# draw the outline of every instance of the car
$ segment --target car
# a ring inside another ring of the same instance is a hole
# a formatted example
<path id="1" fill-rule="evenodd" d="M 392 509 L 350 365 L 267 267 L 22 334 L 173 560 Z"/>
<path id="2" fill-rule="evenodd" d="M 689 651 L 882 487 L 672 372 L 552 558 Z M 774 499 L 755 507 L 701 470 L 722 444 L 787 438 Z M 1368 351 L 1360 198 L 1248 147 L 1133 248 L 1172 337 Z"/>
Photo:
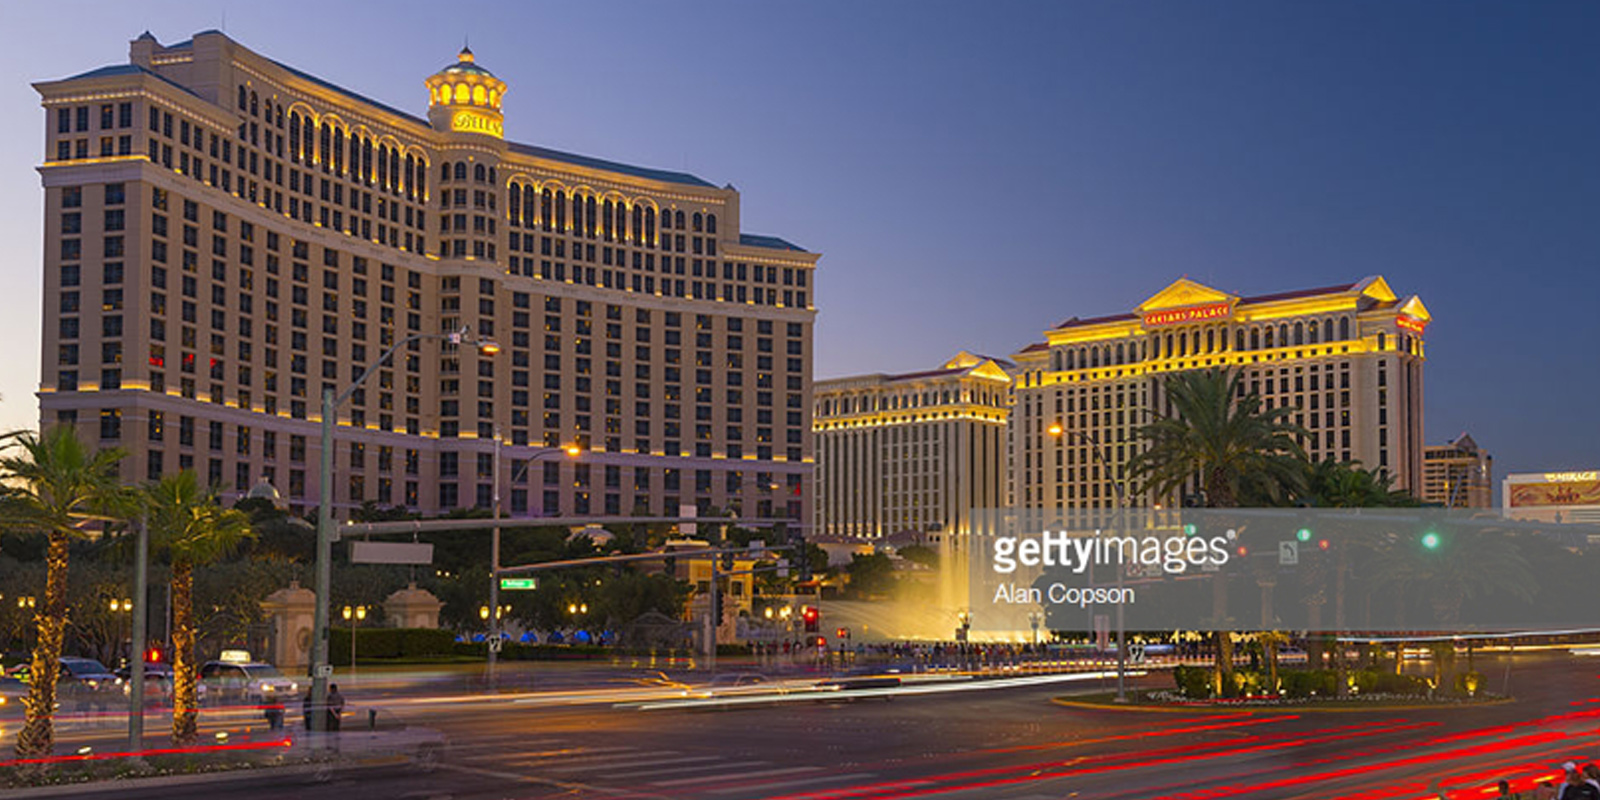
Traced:
<path id="1" fill-rule="evenodd" d="M 815 684 L 816 689 L 828 691 L 892 688 L 899 687 L 903 680 L 899 677 L 900 669 L 893 667 L 860 667 L 851 669 Z"/>
<path id="2" fill-rule="evenodd" d="M 783 688 L 770 683 L 766 677 L 758 673 L 739 672 L 741 673 L 723 673 L 715 675 L 708 683 L 697 686 L 684 686 L 682 694 L 687 697 L 708 698 L 781 693 Z"/>
<path id="3" fill-rule="evenodd" d="M 29 691 L 29 687 L 19 679 L 6 675 L 0 675 L 0 717 L 9 716 L 20 716 L 23 712 L 23 703 Z"/>
<path id="4" fill-rule="evenodd" d="M 296 699 L 299 688 L 298 682 L 286 677 L 273 665 L 260 662 L 210 661 L 201 667 L 200 679 L 207 702 L 222 703 L 262 704 L 269 702 L 287 703 Z"/>
<path id="5" fill-rule="evenodd" d="M 147 704 L 165 704 L 171 702 L 174 691 L 174 672 L 171 665 L 163 663 L 146 663 L 144 667 L 144 692 Z M 125 696 L 131 692 L 131 668 L 124 667 L 116 670 L 115 674 Z M 202 683 L 197 683 L 196 688 L 198 698 L 203 702 L 207 687 Z"/>

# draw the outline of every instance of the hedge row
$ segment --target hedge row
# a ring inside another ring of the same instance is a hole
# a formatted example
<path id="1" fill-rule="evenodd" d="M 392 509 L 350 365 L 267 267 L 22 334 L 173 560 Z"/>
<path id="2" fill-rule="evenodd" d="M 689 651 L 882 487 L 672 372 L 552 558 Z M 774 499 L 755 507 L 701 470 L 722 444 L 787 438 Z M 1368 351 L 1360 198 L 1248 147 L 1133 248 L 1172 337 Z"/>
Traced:
<path id="1" fill-rule="evenodd" d="M 451 631 L 439 629 L 405 628 L 361 628 L 356 630 L 357 660 L 425 658 L 453 654 L 455 634 Z M 330 659 L 335 666 L 348 666 L 351 652 L 350 628 L 330 628 L 329 633 Z"/>

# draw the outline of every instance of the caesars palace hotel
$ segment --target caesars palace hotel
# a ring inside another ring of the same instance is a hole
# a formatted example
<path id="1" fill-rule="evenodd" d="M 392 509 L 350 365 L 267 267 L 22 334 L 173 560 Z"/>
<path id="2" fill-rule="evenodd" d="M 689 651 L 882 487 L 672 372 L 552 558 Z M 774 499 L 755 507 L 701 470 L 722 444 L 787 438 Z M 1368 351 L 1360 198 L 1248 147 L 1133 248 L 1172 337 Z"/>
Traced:
<path id="1" fill-rule="evenodd" d="M 334 506 L 344 513 L 367 501 L 430 513 L 491 502 L 496 440 L 502 444 L 503 493 L 513 514 L 676 514 L 681 503 L 810 523 L 813 273 L 818 257 L 779 238 L 740 232 L 740 194 L 683 173 L 641 168 L 504 140 L 502 112 L 508 85 L 477 64 L 470 50 L 425 81 L 430 105 L 424 120 L 248 50 L 216 31 L 168 47 L 146 33 L 131 43 L 129 62 L 35 85 L 46 111 L 44 311 L 40 422 L 76 424 L 88 440 L 127 450 L 121 477 L 138 482 L 184 468 L 235 494 L 266 478 L 298 510 L 316 505 L 320 393 L 342 390 L 397 341 L 466 328 L 499 346 L 498 354 L 434 339 L 411 343 L 363 384 L 339 411 Z M 553 449 L 576 445 L 576 458 Z"/>
<path id="2" fill-rule="evenodd" d="M 1136 432 L 1156 414 L 1172 414 L 1161 387 L 1166 376 L 1181 371 L 1222 367 L 1242 374 L 1241 392 L 1258 394 L 1265 408 L 1294 407 L 1292 421 L 1308 432 L 1300 443 L 1312 460 L 1355 461 L 1393 477 L 1393 487 L 1421 493 L 1423 470 L 1423 399 L 1424 333 L 1432 317 L 1417 296 L 1398 297 L 1381 276 L 1352 283 L 1256 296 L 1238 296 L 1181 278 L 1127 313 L 1064 321 L 1007 361 L 960 354 L 937 370 L 897 375 L 865 375 L 818 382 L 816 390 L 819 531 L 826 535 L 871 539 L 905 534 L 960 535 L 969 531 L 971 509 L 996 507 L 1092 509 L 1180 502 L 1181 498 L 1153 497 L 1129 478 L 1125 465 L 1142 448 Z"/>

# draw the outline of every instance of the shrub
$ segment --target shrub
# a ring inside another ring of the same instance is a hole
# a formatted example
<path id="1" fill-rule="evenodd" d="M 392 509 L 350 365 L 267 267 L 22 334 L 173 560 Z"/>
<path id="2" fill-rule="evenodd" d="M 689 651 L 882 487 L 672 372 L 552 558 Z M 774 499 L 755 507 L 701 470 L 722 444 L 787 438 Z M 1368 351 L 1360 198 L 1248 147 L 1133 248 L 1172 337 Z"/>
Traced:
<path id="1" fill-rule="evenodd" d="M 1174 669 L 1174 679 L 1177 690 L 1184 696 L 1191 699 L 1208 699 L 1211 695 L 1211 682 L 1210 669 L 1180 665 Z"/>
<path id="2" fill-rule="evenodd" d="M 1337 680 L 1334 670 L 1306 669 L 1281 671 L 1279 675 L 1283 690 L 1288 697 L 1298 699 L 1314 696 L 1328 697 L 1336 694 Z"/>
<path id="3" fill-rule="evenodd" d="M 1414 696 L 1426 696 L 1429 691 L 1428 683 L 1420 677 L 1395 673 L 1384 670 L 1362 670 L 1353 674 L 1358 692 L 1362 694 L 1388 694 Z"/>

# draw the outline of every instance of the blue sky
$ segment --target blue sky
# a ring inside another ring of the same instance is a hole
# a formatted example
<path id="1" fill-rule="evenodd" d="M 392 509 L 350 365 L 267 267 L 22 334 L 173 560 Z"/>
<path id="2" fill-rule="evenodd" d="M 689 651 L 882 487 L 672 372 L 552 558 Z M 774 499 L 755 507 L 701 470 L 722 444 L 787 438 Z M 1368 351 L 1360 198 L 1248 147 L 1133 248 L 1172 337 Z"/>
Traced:
<path id="1" fill-rule="evenodd" d="M 1426 388 L 1428 440 L 1443 441 L 1466 429 L 1497 456 L 1497 472 L 1600 466 L 1599 359 L 1600 159 L 1599 5 L 1578 3 L 1379 2 L 943 3 L 921 1 L 854 3 L 36 3 L 3 12 L 11 43 L 0 56 L 0 183 L 1 269 L 16 305 L 0 318 L 0 338 L 20 344 L 0 367 L 0 428 L 34 424 L 38 352 L 43 114 L 29 83 L 126 61 L 127 42 L 147 28 L 167 44 L 215 27 L 262 53 L 416 114 L 427 107 L 422 82 L 469 38 L 480 62 L 508 81 L 507 137 L 620 161 L 691 172 L 741 189 L 745 230 L 780 235 L 823 254 L 817 288 L 817 375 L 927 369 L 961 348 L 1006 356 L 1064 317 L 1124 312 L 1181 275 L 1242 295 L 1325 285 L 1382 273 L 1400 294 L 1419 293 L 1434 314 Z"/>

